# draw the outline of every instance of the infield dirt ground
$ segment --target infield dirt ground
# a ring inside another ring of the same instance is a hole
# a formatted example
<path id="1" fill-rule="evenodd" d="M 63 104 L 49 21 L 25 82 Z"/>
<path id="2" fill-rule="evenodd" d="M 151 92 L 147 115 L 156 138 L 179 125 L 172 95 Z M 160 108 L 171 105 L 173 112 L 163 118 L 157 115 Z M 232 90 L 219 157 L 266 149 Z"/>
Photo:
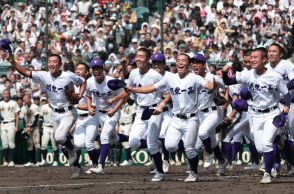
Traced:
<path id="1" fill-rule="evenodd" d="M 264 193 L 269 194 L 294 194 L 294 177 L 288 177 L 284 175 L 273 179 L 273 183 L 269 185 L 261 185 L 259 182 L 262 176 L 253 171 L 245 171 L 242 166 L 238 166 L 232 171 L 227 171 L 226 176 L 220 177 L 215 176 L 216 170 L 214 166 L 207 170 L 200 167 L 200 178 L 199 182 L 191 183 L 183 183 L 186 176 L 186 167 L 181 167 L 171 166 L 170 171 L 166 176 L 166 180 L 162 182 L 151 182 L 152 175 L 150 173 L 150 167 L 142 166 L 134 166 L 130 167 L 106 167 L 104 175 L 82 174 L 80 179 L 73 180 L 69 179 L 71 172 L 71 167 L 39 167 L 25 168 L 21 167 L 9 168 L 0 168 L 0 194 L 32 194 L 51 194 L 62 193 L 77 194 L 100 193 L 106 194 L 111 193 L 122 194 L 161 193 L 176 194 L 193 193 L 242 194 L 250 194 L 248 193 L 260 194 Z M 286 173 L 284 169 L 281 173 Z"/>

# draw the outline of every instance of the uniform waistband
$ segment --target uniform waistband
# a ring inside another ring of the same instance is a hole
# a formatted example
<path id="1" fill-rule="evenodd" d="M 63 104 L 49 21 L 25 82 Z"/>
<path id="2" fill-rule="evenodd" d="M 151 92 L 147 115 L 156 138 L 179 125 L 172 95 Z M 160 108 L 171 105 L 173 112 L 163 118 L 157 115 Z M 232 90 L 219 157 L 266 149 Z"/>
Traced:
<path id="1" fill-rule="evenodd" d="M 4 124 L 13 123 L 16 121 L 14 120 L 10 121 L 3 121 L 0 123 Z"/>
<path id="2" fill-rule="evenodd" d="M 254 112 L 264 113 L 268 113 L 273 111 L 279 107 L 277 106 L 273 106 L 275 107 L 271 107 L 263 110 L 259 109 L 251 108 Z"/>
<path id="3" fill-rule="evenodd" d="M 217 107 L 215 106 L 212 107 L 203 109 L 200 111 L 207 113 L 205 112 L 210 112 L 214 110 L 217 110 Z"/>
<path id="4" fill-rule="evenodd" d="M 174 116 L 182 119 L 186 119 L 191 118 L 196 116 L 196 113 L 192 113 L 188 114 L 173 114 Z"/>
<path id="5" fill-rule="evenodd" d="M 51 107 L 53 111 L 59 113 L 63 113 L 69 111 L 73 109 L 73 106 L 70 106 L 62 108 L 58 109 L 54 109 L 56 108 Z"/>
<path id="6" fill-rule="evenodd" d="M 139 106 L 139 107 L 144 109 L 148 107 L 157 107 L 158 104 L 157 103 L 149 106 Z"/>
<path id="7" fill-rule="evenodd" d="M 82 117 L 86 117 L 90 115 L 87 113 L 83 113 L 85 114 L 80 114 L 77 116 Z"/>

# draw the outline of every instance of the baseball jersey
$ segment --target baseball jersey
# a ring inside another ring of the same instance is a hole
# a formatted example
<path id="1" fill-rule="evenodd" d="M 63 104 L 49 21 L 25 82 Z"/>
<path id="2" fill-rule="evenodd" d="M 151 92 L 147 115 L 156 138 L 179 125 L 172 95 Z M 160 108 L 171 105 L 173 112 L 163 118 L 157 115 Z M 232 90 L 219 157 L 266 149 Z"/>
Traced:
<path id="1" fill-rule="evenodd" d="M 26 106 L 23 106 L 21 109 L 21 115 L 20 117 L 25 119 L 26 125 L 28 127 L 30 127 L 33 123 L 35 119 L 35 116 L 39 114 L 40 114 L 40 108 L 35 104 L 31 104 L 31 106 L 30 107 Z"/>
<path id="2" fill-rule="evenodd" d="M 214 90 L 210 91 L 204 87 L 201 87 L 199 91 L 198 103 L 199 105 L 198 109 L 201 110 L 215 106 L 215 104 L 213 100 L 214 96 L 219 90 L 219 88 L 223 88 L 225 87 L 223 81 L 219 77 L 209 73 L 206 73 L 204 80 L 211 83 L 213 82 L 213 77 L 215 80 L 215 82 L 219 85 Z"/>
<path id="3" fill-rule="evenodd" d="M 196 113 L 198 110 L 197 106 L 198 102 L 198 97 L 200 86 L 204 87 L 206 82 L 205 81 L 201 76 L 196 75 L 192 73 L 190 73 L 183 78 L 182 79 L 180 78 L 178 73 L 176 74 L 170 74 L 160 81 L 154 84 L 155 88 L 158 89 L 162 89 L 166 88 L 169 92 L 171 96 L 173 104 L 173 107 L 172 112 L 175 114 L 185 114 Z"/>
<path id="4" fill-rule="evenodd" d="M 1 101 L 0 104 L 0 111 L 2 118 L 3 116 L 3 121 L 8 122 L 16 121 L 15 120 L 15 114 L 20 111 L 20 109 L 18 105 L 15 101 L 11 100 L 7 101 L 9 102 Z"/>
<path id="5" fill-rule="evenodd" d="M 255 70 L 253 69 L 248 71 L 241 74 L 237 74 L 236 77 L 238 83 L 242 84 L 251 92 L 253 101 L 248 105 L 254 108 L 255 108 L 263 110 L 271 107 L 278 106 L 280 98 L 280 93 L 285 96 L 288 92 L 288 91 L 287 87 L 282 79 L 282 76 L 276 72 L 275 72 L 271 70 L 267 70 L 264 74 L 260 75 L 256 74 Z"/>
<path id="6" fill-rule="evenodd" d="M 286 85 L 290 80 L 294 79 L 294 64 L 289 61 L 285 60 L 280 60 L 279 64 L 278 64 L 274 67 L 271 66 L 269 62 L 266 66 L 267 70 L 268 69 L 275 71 L 281 75 L 284 82 Z M 289 91 L 293 99 L 294 97 L 294 90 L 291 90 Z"/>
<path id="7" fill-rule="evenodd" d="M 41 106 L 40 109 L 40 116 L 44 117 L 43 118 L 43 126 L 53 126 L 52 117 L 52 110 L 50 106 L 48 105 L 50 104 L 45 104 Z"/>
<path id="8" fill-rule="evenodd" d="M 50 100 L 50 105 L 54 108 L 61 108 L 66 107 L 70 105 L 67 99 L 65 94 L 64 89 L 68 87 L 72 89 L 74 85 L 79 86 L 84 82 L 83 78 L 71 72 L 64 72 L 62 71 L 61 75 L 57 77 L 56 78 L 51 76 L 50 72 L 42 71 L 32 71 L 32 76 L 33 80 L 41 84 L 45 87 L 47 94 Z"/>
<path id="9" fill-rule="evenodd" d="M 110 89 L 107 85 L 107 83 L 108 81 L 113 79 L 113 78 L 109 76 L 105 76 L 105 77 L 102 83 L 99 84 L 95 79 L 93 76 L 87 80 L 86 95 L 92 98 L 92 105 L 96 107 L 97 109 L 102 110 L 106 110 L 110 108 L 114 108 L 118 102 L 113 103 L 112 105 L 108 104 L 107 101 L 108 99 L 118 95 L 121 91 L 122 90 L 118 90 L 114 91 Z"/>
<path id="10" fill-rule="evenodd" d="M 132 70 L 129 76 L 128 83 L 129 86 L 134 87 L 139 87 L 151 85 L 159 82 L 164 77 L 157 72 L 153 69 L 149 69 L 148 72 L 142 75 L 139 71 L 138 67 L 137 69 Z M 135 101 L 138 106 L 150 106 L 154 104 L 156 104 L 160 102 L 163 95 L 163 90 L 161 91 L 157 91 L 147 94 L 143 94 L 137 93 L 133 96 Z"/>
<path id="11" fill-rule="evenodd" d="M 130 105 L 127 103 L 126 103 L 122 105 L 120 119 L 119 118 L 119 123 L 130 124 L 133 122 L 133 115 L 136 111 L 136 106 L 135 104 L 131 105 Z"/>
<path id="12" fill-rule="evenodd" d="M 84 93 L 81 99 L 80 99 L 78 104 L 83 105 L 87 105 L 86 97 L 86 93 Z M 82 114 L 86 114 L 89 112 L 85 110 L 77 109 L 79 115 Z M 81 88 L 74 86 L 75 92 L 75 93 L 79 93 L 79 89 Z"/>

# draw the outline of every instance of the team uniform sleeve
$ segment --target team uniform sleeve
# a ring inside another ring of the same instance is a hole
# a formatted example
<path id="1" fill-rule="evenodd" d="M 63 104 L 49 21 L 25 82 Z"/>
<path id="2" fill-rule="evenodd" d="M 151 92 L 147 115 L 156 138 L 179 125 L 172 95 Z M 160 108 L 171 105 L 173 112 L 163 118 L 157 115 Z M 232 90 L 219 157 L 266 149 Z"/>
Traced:
<path id="1" fill-rule="evenodd" d="M 218 76 L 213 76 L 218 86 L 218 88 L 220 88 L 225 89 L 225 85 L 222 79 Z"/>
<path id="2" fill-rule="evenodd" d="M 85 79 L 73 73 L 70 74 L 70 79 L 77 87 L 81 85 L 85 80 Z"/>
<path id="3" fill-rule="evenodd" d="M 38 106 L 34 106 L 34 108 L 32 110 L 34 116 L 41 114 L 40 113 L 40 108 Z"/>
<path id="4" fill-rule="evenodd" d="M 90 91 L 91 86 L 90 79 L 88 79 L 86 88 L 85 92 L 86 96 L 91 97 L 92 97 L 91 94 L 91 89 Z"/>
<path id="5" fill-rule="evenodd" d="M 237 73 L 236 76 L 236 80 L 238 84 L 245 84 L 247 79 L 247 71 L 246 73 L 244 72 L 240 73 Z"/>
<path id="6" fill-rule="evenodd" d="M 202 77 L 198 75 L 194 75 L 195 77 L 195 81 L 196 85 L 200 86 L 201 87 L 205 88 L 205 86 L 207 82 L 208 81 L 204 81 L 206 80 Z"/>
<path id="7" fill-rule="evenodd" d="M 281 76 L 280 75 L 276 76 L 278 77 L 277 83 L 278 82 L 277 84 L 277 88 L 279 92 L 283 95 L 289 94 L 287 93 L 289 92 L 287 87 L 285 83 L 283 81 Z"/>
<path id="8" fill-rule="evenodd" d="M 166 78 L 162 78 L 159 82 L 155 83 L 154 86 L 156 90 L 167 90 L 167 79 Z"/>
<path id="9" fill-rule="evenodd" d="M 134 73 L 132 70 L 131 72 L 128 79 L 127 84 L 128 86 L 133 87 L 135 86 L 135 84 L 133 80 L 134 78 L 133 79 L 134 75 Z"/>
<path id="10" fill-rule="evenodd" d="M 44 86 L 46 77 L 47 72 L 43 71 L 32 71 L 32 76 L 33 82 L 41 84 L 43 84 Z"/>

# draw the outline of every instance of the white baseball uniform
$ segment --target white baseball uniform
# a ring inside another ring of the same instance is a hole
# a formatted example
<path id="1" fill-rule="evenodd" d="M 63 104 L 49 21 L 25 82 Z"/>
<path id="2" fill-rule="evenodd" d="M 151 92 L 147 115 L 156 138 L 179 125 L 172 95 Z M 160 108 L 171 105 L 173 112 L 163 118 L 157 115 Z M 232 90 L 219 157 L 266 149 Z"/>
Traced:
<path id="1" fill-rule="evenodd" d="M 34 146 L 36 149 L 40 149 L 40 132 L 37 125 L 36 126 L 32 126 L 34 121 L 35 121 L 37 115 L 40 115 L 40 108 L 35 104 L 31 104 L 29 107 L 26 105 L 21 108 L 20 118 L 22 118 L 25 120 L 26 126 L 24 127 L 30 127 L 29 137 L 27 140 L 28 145 L 28 149 L 29 151 L 33 150 Z"/>
<path id="2" fill-rule="evenodd" d="M 280 94 L 285 95 L 288 93 L 288 90 L 282 79 L 281 75 L 273 71 L 268 69 L 264 74 L 260 75 L 256 74 L 255 70 L 251 70 L 241 74 L 237 74 L 236 78 L 238 83 L 242 84 L 251 92 L 252 96 L 252 100 L 250 104 L 248 112 L 249 114 L 249 121 L 250 127 L 253 133 L 254 142 L 258 152 L 263 153 L 271 152 L 273 149 L 273 142 L 277 132 L 277 128 L 272 124 L 273 119 L 276 115 L 280 114 L 280 110 L 278 107 L 280 98 Z"/>
<path id="3" fill-rule="evenodd" d="M 130 146 L 134 149 L 138 149 L 141 145 L 140 141 L 144 136 L 147 132 L 147 146 L 149 151 L 151 155 L 153 155 L 159 152 L 159 148 L 158 141 L 160 130 L 160 126 L 162 118 L 162 114 L 156 115 L 152 115 L 149 120 L 142 120 L 141 118 L 143 110 L 147 107 L 151 108 L 155 108 L 160 102 L 163 95 L 161 91 L 157 91 L 147 94 L 140 94 L 138 93 L 134 94 L 134 98 L 137 108 L 135 120 L 132 126 L 129 138 L 129 142 Z M 128 81 L 128 85 L 132 87 L 140 87 L 149 85 L 154 84 L 162 80 L 162 76 L 157 72 L 153 69 L 149 69 L 148 72 L 142 75 L 139 71 L 139 69 L 135 69 L 131 71 Z"/>
<path id="4" fill-rule="evenodd" d="M 1 123 L 1 133 L 2 149 L 9 149 L 7 148 L 14 149 L 15 147 L 15 136 L 16 132 L 15 130 L 16 126 L 15 125 L 16 113 L 20 112 L 20 109 L 18 105 L 15 101 L 11 100 L 7 101 L 9 102 L 1 101 L 0 104 L 0 113 L 3 118 L 3 120 Z"/>
<path id="5" fill-rule="evenodd" d="M 56 77 L 56 78 L 51 76 L 50 72 L 40 71 L 32 71 L 32 77 L 35 82 L 42 84 L 45 88 L 47 93 L 50 100 L 50 106 L 52 107 L 53 111 L 52 115 L 53 125 L 55 132 L 54 136 L 57 143 L 59 144 L 63 144 L 66 142 L 68 133 L 76 121 L 77 117 L 77 111 L 68 101 L 65 94 L 64 89 L 67 87 L 73 88 L 73 85 L 80 86 L 84 81 L 83 77 L 78 76 L 71 72 L 62 72 L 60 76 Z"/>
<path id="6" fill-rule="evenodd" d="M 282 60 L 273 68 L 270 64 L 269 62 L 265 67 L 271 70 L 275 71 L 281 75 L 285 84 L 287 84 L 290 80 L 294 79 L 294 64 L 289 61 L 285 60 Z M 290 90 L 289 92 L 290 92 L 292 98 L 291 107 L 288 114 L 288 128 L 289 132 L 288 135 L 289 140 L 294 141 L 294 108 L 292 107 L 294 102 L 294 90 Z"/>
<path id="7" fill-rule="evenodd" d="M 201 86 L 204 87 L 206 82 L 203 78 L 197 75 L 189 73 L 185 77 L 181 79 L 178 74 L 171 74 L 166 77 L 162 80 L 154 85 L 156 89 L 160 89 L 164 88 L 168 89 L 172 99 L 173 105 L 172 112 L 174 116 L 172 118 L 166 134 L 165 140 L 165 144 L 166 148 L 169 152 L 173 152 L 177 151 L 180 140 L 183 139 L 185 150 L 186 155 L 189 160 L 197 156 L 195 145 L 197 138 L 198 129 L 199 125 L 198 116 L 198 102 L 199 90 Z"/>
<path id="8" fill-rule="evenodd" d="M 40 115 L 43 119 L 43 125 L 42 123 L 43 131 L 41 141 L 41 149 L 46 151 L 49 141 L 51 141 L 52 148 L 55 150 L 57 150 L 57 146 L 54 137 L 54 131 L 52 119 L 52 110 L 49 104 L 45 104 L 40 107 Z"/>

